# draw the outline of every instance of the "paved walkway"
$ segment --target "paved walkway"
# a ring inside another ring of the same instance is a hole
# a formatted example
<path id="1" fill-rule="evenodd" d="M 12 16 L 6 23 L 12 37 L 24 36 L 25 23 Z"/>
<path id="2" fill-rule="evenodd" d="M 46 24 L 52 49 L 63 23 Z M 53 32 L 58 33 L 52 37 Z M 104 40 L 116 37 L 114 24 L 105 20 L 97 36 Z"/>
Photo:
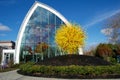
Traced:
<path id="1" fill-rule="evenodd" d="M 37 77 L 33 77 L 21 75 L 16 72 L 18 70 L 13 70 L 15 71 L 12 71 L 0 73 L 0 80 L 84 80 L 82 79 L 63 79 L 51 78 L 47 78 Z M 106 80 L 110 80 L 110 79 L 104 79 Z M 102 79 L 97 79 L 100 80 L 104 80 Z M 116 79 L 116 80 L 120 80 L 120 79 Z M 114 80 L 112 78 L 111 80 Z M 92 78 L 91 80 L 93 80 Z M 94 78 L 94 80 L 95 80 L 95 79 Z"/>
<path id="2" fill-rule="evenodd" d="M 17 70 L 14 70 L 15 71 L 3 72 L 3 73 L 0 73 L 0 80 L 77 80 L 77 79 L 57 79 L 57 78 L 42 78 L 42 77 L 30 77 L 30 76 L 24 76 L 24 75 L 21 75 L 16 72 Z M 79 79 L 78 79 L 79 80 Z"/>

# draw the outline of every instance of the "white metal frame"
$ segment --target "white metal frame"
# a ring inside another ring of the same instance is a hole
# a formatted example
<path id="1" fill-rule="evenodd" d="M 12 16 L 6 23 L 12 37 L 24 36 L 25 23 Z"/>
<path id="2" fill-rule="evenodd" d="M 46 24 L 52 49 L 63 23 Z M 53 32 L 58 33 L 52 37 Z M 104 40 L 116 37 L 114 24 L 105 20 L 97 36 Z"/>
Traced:
<path id="1" fill-rule="evenodd" d="M 5 54 L 13 54 L 13 60 L 15 64 L 15 50 L 13 49 L 3 49 L 2 54 L 2 59 L 1 63 L 5 62 Z"/>
<path id="2" fill-rule="evenodd" d="M 66 20 L 68 19 L 66 19 L 58 12 L 49 6 L 45 4 L 41 3 L 37 1 L 36 1 L 30 9 L 27 14 L 22 24 L 17 37 L 16 47 L 15 54 L 16 52 L 15 57 L 15 63 L 19 63 L 19 61 L 20 49 L 22 37 L 26 26 L 28 21 L 29 21 L 30 18 L 33 13 L 38 6 L 43 8 L 51 12 L 61 19 L 65 24 L 69 24 L 70 23 Z"/>

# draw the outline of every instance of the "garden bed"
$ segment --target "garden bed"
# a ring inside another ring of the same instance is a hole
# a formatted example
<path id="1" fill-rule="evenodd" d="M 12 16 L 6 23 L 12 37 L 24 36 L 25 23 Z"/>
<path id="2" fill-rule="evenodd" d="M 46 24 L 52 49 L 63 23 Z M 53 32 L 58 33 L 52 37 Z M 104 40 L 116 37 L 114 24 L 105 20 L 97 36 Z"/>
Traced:
<path id="1" fill-rule="evenodd" d="M 42 61 L 41 61 L 38 63 L 26 63 L 20 66 L 20 70 L 17 72 L 24 75 L 33 76 L 42 77 L 46 77 L 63 78 L 74 78 L 87 79 L 92 78 L 90 79 L 95 78 L 120 78 L 120 65 L 113 65 L 108 62 L 101 59 L 97 57 L 81 55 L 66 55 L 62 56 L 58 56 L 53 58 L 46 59 Z"/>
<path id="2" fill-rule="evenodd" d="M 6 69 L 2 69 L 1 68 L 0 73 L 10 71 L 18 69 L 19 68 L 4 68 Z"/>
<path id="3" fill-rule="evenodd" d="M 96 66 L 103 65 L 110 65 L 110 63 L 100 58 L 92 56 L 80 55 L 75 55 L 71 54 L 73 55 L 67 55 L 52 57 L 54 58 L 49 58 L 44 60 L 38 61 L 40 62 L 36 64 L 41 65 L 46 65 L 49 66 L 47 65 L 58 66 L 62 66 L 77 65 L 83 66 L 90 65 Z"/>
<path id="4" fill-rule="evenodd" d="M 17 72 L 24 75 L 32 76 L 43 77 L 48 77 L 52 78 L 50 77 L 54 78 L 52 77 L 57 78 L 74 78 L 87 79 L 92 78 L 90 79 L 95 78 L 120 78 L 120 65 L 102 66 L 77 66 L 73 65 L 69 66 L 47 66 L 41 65 L 43 66 L 37 65 L 25 64 L 20 66 L 20 70 Z"/>
<path id="5" fill-rule="evenodd" d="M 19 64 L 15 64 L 7 67 L 4 67 L 0 66 L 0 73 L 10 71 L 15 70 L 19 68 Z"/>

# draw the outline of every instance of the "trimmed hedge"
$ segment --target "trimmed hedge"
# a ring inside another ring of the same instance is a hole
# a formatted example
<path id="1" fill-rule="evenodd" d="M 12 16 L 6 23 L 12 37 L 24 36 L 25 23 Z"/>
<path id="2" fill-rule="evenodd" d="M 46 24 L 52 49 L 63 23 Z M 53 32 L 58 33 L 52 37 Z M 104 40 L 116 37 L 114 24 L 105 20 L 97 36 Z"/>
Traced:
<path id="1" fill-rule="evenodd" d="M 45 75 L 57 75 L 61 76 L 70 75 L 79 75 L 77 76 L 81 75 L 86 76 L 84 75 L 95 76 L 105 75 L 114 74 L 120 74 L 120 65 L 118 64 L 119 65 L 104 66 L 77 66 L 73 65 L 69 66 L 45 66 L 43 65 L 39 66 L 41 65 L 36 65 L 30 64 L 26 63 L 28 64 L 24 64 L 20 66 L 20 70 L 22 73 L 32 75 L 37 74 L 42 75 L 40 74 Z"/>

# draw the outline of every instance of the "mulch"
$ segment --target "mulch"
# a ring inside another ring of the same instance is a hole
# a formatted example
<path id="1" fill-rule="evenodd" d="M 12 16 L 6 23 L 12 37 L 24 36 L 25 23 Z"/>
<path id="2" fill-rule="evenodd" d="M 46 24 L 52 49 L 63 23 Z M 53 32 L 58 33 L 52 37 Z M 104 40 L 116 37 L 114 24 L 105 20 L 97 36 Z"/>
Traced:
<path id="1" fill-rule="evenodd" d="M 67 74 L 57 75 L 58 74 L 54 75 L 47 75 L 39 73 L 27 74 L 19 70 L 17 72 L 20 74 L 27 76 L 39 77 L 52 78 L 56 78 L 69 79 L 115 79 L 120 78 L 120 74 L 110 74 L 104 75 L 106 74 L 100 75 L 95 76 L 93 75 L 65 75 Z"/>
<path id="2" fill-rule="evenodd" d="M 66 66 L 73 65 L 86 66 L 86 65 L 89 66 L 89 65 L 92 66 L 90 65 L 94 66 L 105 65 L 110 65 L 110 63 L 100 58 L 92 56 L 80 55 L 62 55 L 64 56 L 59 56 L 51 58 L 49 58 L 44 60 L 38 61 L 40 62 L 36 64 L 41 65 L 45 65 L 60 66 Z"/>
<path id="3" fill-rule="evenodd" d="M 92 56 L 80 55 L 66 55 L 62 56 L 59 56 L 51 58 L 50 58 L 43 60 L 42 59 L 39 63 L 35 63 L 38 65 L 43 65 L 50 66 L 48 65 L 55 66 L 67 66 L 72 65 L 87 66 L 104 66 L 111 65 L 110 63 L 100 58 Z M 59 75 L 55 74 L 54 75 L 50 74 L 52 75 L 49 74 L 49 75 L 38 73 L 27 74 L 19 70 L 18 73 L 21 74 L 29 76 L 41 77 L 56 78 L 60 78 L 75 79 L 107 79 L 112 78 L 110 79 L 115 78 L 120 78 L 120 74 L 109 74 L 108 76 L 108 74 L 93 76 L 95 75 L 89 75 L 91 74 L 87 75 L 71 75 L 63 74 Z"/>

